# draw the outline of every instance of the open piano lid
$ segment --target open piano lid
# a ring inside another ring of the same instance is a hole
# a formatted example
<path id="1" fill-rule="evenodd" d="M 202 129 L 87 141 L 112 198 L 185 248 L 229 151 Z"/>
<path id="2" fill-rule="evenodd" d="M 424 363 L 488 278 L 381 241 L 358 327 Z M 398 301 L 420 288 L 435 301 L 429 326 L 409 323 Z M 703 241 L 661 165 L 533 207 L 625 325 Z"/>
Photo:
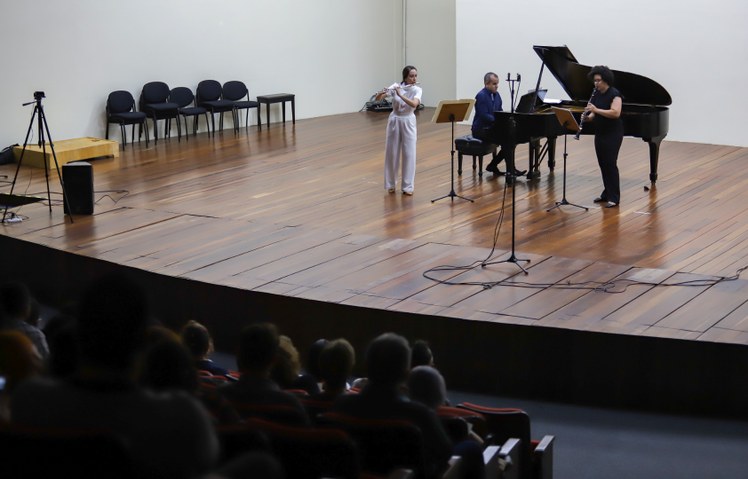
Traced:
<path id="1" fill-rule="evenodd" d="M 592 67 L 579 64 L 567 46 L 536 46 L 532 47 L 572 100 L 586 102 L 589 98 L 593 89 L 593 83 L 586 77 Z M 666 106 L 671 104 L 672 100 L 668 92 L 660 84 L 646 77 L 636 74 L 614 70 L 615 86 L 621 93 L 625 104 L 654 105 Z"/>

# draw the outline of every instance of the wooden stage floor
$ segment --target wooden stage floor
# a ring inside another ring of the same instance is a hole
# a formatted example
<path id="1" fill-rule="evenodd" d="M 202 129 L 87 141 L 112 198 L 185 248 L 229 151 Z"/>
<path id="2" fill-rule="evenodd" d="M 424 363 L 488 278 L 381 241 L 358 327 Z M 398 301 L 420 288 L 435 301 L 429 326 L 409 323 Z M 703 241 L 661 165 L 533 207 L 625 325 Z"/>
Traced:
<path id="1" fill-rule="evenodd" d="M 480 324 L 471 334 L 493 325 L 552 334 L 594 333 L 594 337 L 661 339 L 692 345 L 724 346 L 744 361 L 748 344 L 748 288 L 744 279 L 727 280 L 748 262 L 748 148 L 664 141 L 661 150 L 658 183 L 650 185 L 647 143 L 627 137 L 619 158 L 623 202 L 617 209 L 605 209 L 591 203 L 602 187 L 591 138 L 568 139 L 567 200 L 589 206 L 588 211 L 570 206 L 545 211 L 563 196 L 563 138 L 559 139 L 554 173 L 543 162 L 541 178 L 516 183 L 516 253 L 530 274 L 524 275 L 514 263 L 479 265 L 508 259 L 512 245 L 511 189 L 488 173 L 480 177 L 466 158 L 463 175 L 454 177 L 456 193 L 476 200 L 432 200 L 450 192 L 450 126 L 431 124 L 432 108 L 419 112 L 418 158 L 415 195 L 389 194 L 382 188 L 385 113 L 359 112 L 249 128 L 235 135 L 229 127 L 213 139 L 204 134 L 180 142 L 174 137 L 151 146 L 129 145 L 118 157 L 93 160 L 96 206 L 93 216 L 76 216 L 72 224 L 63 217 L 59 182 L 54 171 L 50 181 L 55 207 L 40 202 L 19 208 L 24 221 L 0 226 L 3 259 L 12 266 L 1 277 L 21 277 L 37 288 L 41 297 L 62 304 L 90 274 L 82 264 L 122 265 L 165 282 L 168 278 L 262 296 L 262 313 L 281 324 L 300 346 L 321 332 L 309 331 L 282 317 L 287 311 L 273 308 L 283 298 L 293 298 L 302 312 L 312 305 L 345 305 L 346 316 L 365 316 L 363 311 L 401 321 L 362 328 L 360 322 L 326 317 L 325 330 L 355 338 L 360 347 L 374 332 L 414 317 L 436 318 L 447 323 Z M 14 193 L 47 196 L 43 170 L 23 166 Z M 415 322 L 407 330 L 409 334 L 447 343 L 432 327 L 438 323 Z M 172 306 L 158 311 L 171 325 L 189 319 L 190 309 Z M 433 278 L 465 284 L 452 285 L 426 278 L 424 272 L 441 265 L 465 267 L 429 273 Z M 247 311 L 226 310 L 219 314 L 237 317 L 231 325 L 251 316 Z M 518 165 L 527 168 L 527 148 L 522 144 L 517 151 Z M 15 165 L 5 165 L 0 172 L 13 177 Z M 468 125 L 456 125 L 457 136 L 470 132 Z M 217 334 L 228 344 L 236 331 Z M 175 293 L 164 295 L 179 303 L 189 302 Z M 532 394 L 531 388 L 516 385 L 518 392 Z M 197 317 L 215 325 L 218 318 Z"/>

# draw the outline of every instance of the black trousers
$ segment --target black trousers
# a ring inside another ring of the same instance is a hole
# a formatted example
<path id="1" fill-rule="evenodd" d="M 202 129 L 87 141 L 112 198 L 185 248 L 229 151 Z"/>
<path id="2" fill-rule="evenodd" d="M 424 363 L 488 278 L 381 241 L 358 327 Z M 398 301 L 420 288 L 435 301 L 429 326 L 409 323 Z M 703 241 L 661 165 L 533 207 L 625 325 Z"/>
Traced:
<path id="1" fill-rule="evenodd" d="M 602 198 L 617 204 L 620 203 L 620 184 L 619 171 L 617 165 L 617 160 L 623 138 L 622 130 L 608 133 L 597 133 L 594 140 L 595 150 L 602 177 L 604 189 L 600 196 Z"/>
<path id="2" fill-rule="evenodd" d="M 492 158 L 491 162 L 487 166 L 487 168 L 497 166 L 502 160 L 506 160 L 506 156 L 502 148 L 500 147 L 498 152 Z M 472 136 L 485 142 L 491 142 L 487 132 L 488 128 L 483 130 L 471 130 Z"/>

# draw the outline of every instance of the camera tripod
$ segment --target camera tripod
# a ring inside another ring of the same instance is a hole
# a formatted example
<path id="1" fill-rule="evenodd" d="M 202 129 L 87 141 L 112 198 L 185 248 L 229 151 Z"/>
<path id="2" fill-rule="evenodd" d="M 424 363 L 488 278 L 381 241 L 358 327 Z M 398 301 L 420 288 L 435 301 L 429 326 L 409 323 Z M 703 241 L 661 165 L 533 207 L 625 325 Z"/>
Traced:
<path id="1" fill-rule="evenodd" d="M 42 151 L 42 158 L 44 165 L 47 197 L 50 214 L 52 210 L 52 206 L 49 179 L 49 172 L 50 166 L 47 161 L 45 134 L 49 144 L 58 178 L 62 189 L 63 199 L 64 204 L 69 204 L 65 186 L 61 174 L 46 118 L 42 104 L 42 100 L 45 96 L 44 92 L 38 91 L 34 93 L 34 101 L 23 103 L 22 106 L 26 106 L 34 104 L 34 108 L 17 166 L 11 185 L 10 196 L 12 195 L 27 147 L 30 135 L 35 123 L 34 120 L 37 119 L 38 144 Z M 3 213 L 2 222 L 6 221 L 9 205 L 6 205 Z M 69 216 L 71 223 L 73 223 L 73 219 L 72 215 L 69 211 L 65 213 Z"/>

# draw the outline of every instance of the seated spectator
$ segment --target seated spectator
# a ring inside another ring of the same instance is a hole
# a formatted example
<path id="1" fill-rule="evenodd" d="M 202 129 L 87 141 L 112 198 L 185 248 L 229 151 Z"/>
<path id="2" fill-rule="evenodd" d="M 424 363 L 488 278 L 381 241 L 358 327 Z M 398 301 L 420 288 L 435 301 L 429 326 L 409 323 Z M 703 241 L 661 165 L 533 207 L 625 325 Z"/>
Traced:
<path id="1" fill-rule="evenodd" d="M 411 361 L 411 369 L 420 366 L 429 366 L 433 367 L 435 366 L 433 354 L 427 341 L 419 339 L 419 340 L 414 341 L 412 348 Z"/>
<path id="2" fill-rule="evenodd" d="M 306 390 L 310 396 L 320 393 L 321 384 L 319 368 L 319 357 L 328 340 L 321 338 L 312 343 L 306 355 L 306 364 L 302 366 L 302 370 L 292 388 Z"/>
<path id="3" fill-rule="evenodd" d="M 112 275 L 94 282 L 85 292 L 80 304 L 76 333 L 79 355 L 79 365 L 74 375 L 68 381 L 43 378 L 26 381 L 15 390 L 11 398 L 11 420 L 20 426 L 90 430 L 107 430 L 122 437 L 129 444 L 136 478 L 191 478 L 204 473 L 213 467 L 218 455 L 218 441 L 208 414 L 196 399 L 185 393 L 157 394 L 137 386 L 132 379 L 136 356 L 142 347 L 147 323 L 147 304 L 144 293 L 135 283 L 122 276 Z"/>
<path id="4" fill-rule="evenodd" d="M 50 354 L 47 361 L 47 372 L 50 376 L 55 377 L 62 378 L 71 376 L 77 369 L 78 354 L 75 336 L 76 324 L 76 320 L 74 316 L 62 313 L 51 317 L 46 323 L 43 330 L 48 342 Z"/>
<path id="5" fill-rule="evenodd" d="M 48 345 L 44 334 L 39 328 L 28 323 L 27 320 L 32 309 L 32 297 L 30 292 L 26 285 L 20 282 L 9 282 L 0 286 L 0 309 L 3 309 L 4 315 L 0 316 L 2 320 L 0 323 L 0 330 L 16 330 L 21 332 L 29 337 L 36 347 L 39 353 L 45 361 L 49 354 Z"/>
<path id="6" fill-rule="evenodd" d="M 313 399 L 331 401 L 344 394 L 349 390 L 348 380 L 350 379 L 355 363 L 355 352 L 352 346 L 346 339 L 341 338 L 328 342 L 322 351 L 319 357 L 319 373 L 322 380 L 322 393 L 312 396 Z"/>
<path id="7" fill-rule="evenodd" d="M 430 366 L 417 366 L 410 371 L 407 382 L 408 395 L 413 400 L 423 404 L 433 410 L 437 410 L 441 406 L 445 405 L 446 401 L 446 385 L 443 376 L 434 368 Z"/>
<path id="8" fill-rule="evenodd" d="M 0 423 L 10 421 L 10 408 L 9 399 L 16 386 L 23 381 L 40 373 L 42 368 L 41 358 L 36 348 L 29 338 L 19 331 L 0 331 L 0 382 Z"/>
<path id="9" fill-rule="evenodd" d="M 484 477 L 484 467 L 482 455 L 482 441 L 478 435 L 472 434 L 470 424 L 461 418 L 451 418 L 450 426 L 447 431 L 455 445 L 453 452 L 463 458 L 463 471 L 465 477 L 479 479 Z M 414 401 L 418 402 L 435 411 L 446 403 L 446 385 L 443 377 L 438 370 L 430 366 L 417 366 L 410 371 L 407 383 L 410 398 Z"/>
<path id="10" fill-rule="evenodd" d="M 159 392 L 182 391 L 189 393 L 197 398 L 211 415 L 215 424 L 222 425 L 240 423 L 241 419 L 237 412 L 225 398 L 211 389 L 199 388 L 198 374 L 192 356 L 186 347 L 182 344 L 178 335 L 165 328 L 159 327 L 163 331 L 158 334 L 151 334 L 152 342 L 147 348 L 142 358 L 139 376 L 139 382 L 142 386 Z"/>
<path id="11" fill-rule="evenodd" d="M 279 338 L 279 347 L 277 357 L 271 368 L 271 379 L 282 389 L 286 390 L 294 388 L 295 383 L 298 379 L 301 369 L 300 356 L 291 339 L 288 336 L 282 335 Z"/>
<path id="12" fill-rule="evenodd" d="M 230 371 L 214 363 L 210 357 L 214 351 L 214 346 L 212 338 L 208 329 L 202 324 L 193 320 L 189 320 L 184 326 L 181 331 L 181 338 L 182 342 L 187 348 L 194 359 L 195 365 L 198 370 L 207 371 L 214 375 L 231 378 Z"/>
<path id="13" fill-rule="evenodd" d="M 411 350 L 406 339 L 394 333 L 386 333 L 376 338 L 369 344 L 366 355 L 366 364 L 369 381 L 359 394 L 342 395 L 336 401 L 333 408 L 334 411 L 357 417 L 381 419 L 397 419 L 406 420 L 418 426 L 423 435 L 426 463 L 429 469 L 426 475 L 430 477 L 445 469 L 451 454 L 452 445 L 437 415 L 425 406 L 409 400 L 402 392 L 410 367 Z"/>
<path id="14" fill-rule="evenodd" d="M 278 355 L 280 341 L 277 329 L 272 323 L 254 323 L 244 328 L 241 333 L 237 362 L 240 372 L 240 377 L 238 381 L 221 386 L 216 390 L 223 395 L 236 406 L 240 414 L 244 413 L 240 408 L 241 404 L 268 405 L 286 407 L 293 411 L 307 425 L 309 421 L 305 410 L 299 399 L 292 394 L 281 390 L 279 386 L 270 377 L 270 371 Z"/>

